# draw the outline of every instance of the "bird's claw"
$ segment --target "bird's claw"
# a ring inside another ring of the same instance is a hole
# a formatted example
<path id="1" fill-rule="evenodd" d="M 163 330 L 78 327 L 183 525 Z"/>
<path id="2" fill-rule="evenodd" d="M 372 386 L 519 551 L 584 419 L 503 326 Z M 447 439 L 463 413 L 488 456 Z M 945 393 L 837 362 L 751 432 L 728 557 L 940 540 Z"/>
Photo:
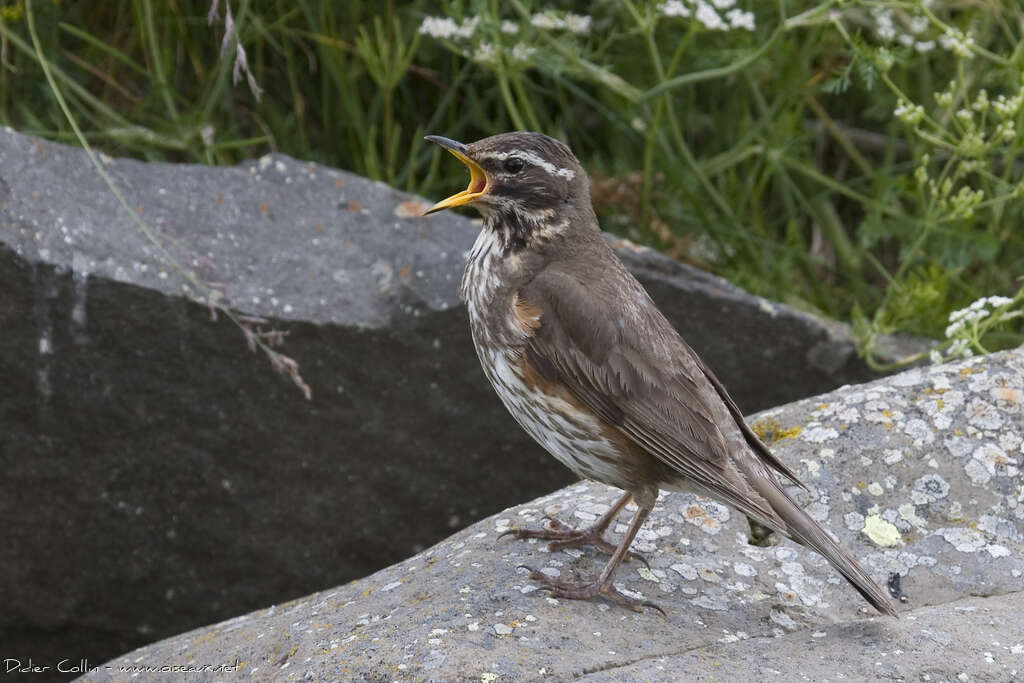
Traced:
<path id="1" fill-rule="evenodd" d="M 498 539 L 509 535 L 521 540 L 534 538 L 548 541 L 548 548 L 550 552 L 587 545 L 593 546 L 610 555 L 614 554 L 616 546 L 604 539 L 602 535 L 603 530 L 593 527 L 578 529 L 569 526 L 552 517 L 545 517 L 548 521 L 548 528 L 534 529 L 511 528 L 499 534 Z M 643 555 L 629 551 L 623 559 L 629 561 L 634 559 L 644 564 L 646 568 L 650 569 L 650 565 Z"/>
<path id="2" fill-rule="evenodd" d="M 548 592 L 549 597 L 582 600 L 590 599 L 598 596 L 606 598 L 630 608 L 638 612 L 643 612 L 645 608 L 655 609 L 663 615 L 667 616 L 666 612 L 657 604 L 647 600 L 632 598 L 626 595 L 616 588 L 610 581 L 576 582 L 561 581 L 528 567 L 523 566 L 530 571 L 529 578 L 541 584 L 537 589 Z"/>

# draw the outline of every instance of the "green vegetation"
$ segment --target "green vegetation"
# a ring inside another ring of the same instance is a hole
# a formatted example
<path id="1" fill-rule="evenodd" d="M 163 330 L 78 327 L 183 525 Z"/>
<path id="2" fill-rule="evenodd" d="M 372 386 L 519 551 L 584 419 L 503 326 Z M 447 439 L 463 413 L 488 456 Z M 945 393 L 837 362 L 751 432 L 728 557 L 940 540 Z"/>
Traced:
<path id="1" fill-rule="evenodd" d="M 699 0 L 572 2 L 501 0 L 396 2 L 124 0 L 106 3 L 8 0 L 0 6 L 0 122 L 26 132 L 77 145 L 77 140 L 40 68 L 44 58 L 89 143 L 107 153 L 148 159 L 228 164 L 273 150 L 355 171 L 434 198 L 462 188 L 464 174 L 421 138 L 431 132 L 467 141 L 510 129 L 537 129 L 568 140 L 594 178 L 604 227 L 727 277 L 758 294 L 852 322 L 869 359 L 878 334 L 903 330 L 940 339 L 942 358 L 1024 343 L 1024 55 L 1024 8 L 998 0 Z M 27 12 L 34 17 L 42 48 L 37 53 L 27 29 Z"/>

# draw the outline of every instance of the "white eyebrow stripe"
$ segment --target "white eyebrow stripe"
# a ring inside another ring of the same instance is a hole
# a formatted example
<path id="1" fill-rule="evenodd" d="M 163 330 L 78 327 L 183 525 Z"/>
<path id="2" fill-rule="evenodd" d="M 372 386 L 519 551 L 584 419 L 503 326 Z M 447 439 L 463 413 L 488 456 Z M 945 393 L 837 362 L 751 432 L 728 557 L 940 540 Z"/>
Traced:
<path id="1" fill-rule="evenodd" d="M 488 159 L 504 160 L 513 156 L 518 157 L 534 165 L 539 167 L 552 175 L 563 177 L 568 180 L 572 180 L 576 174 L 572 169 L 566 168 L 559 168 L 539 156 L 535 152 L 520 150 L 513 150 L 505 152 L 494 151 L 486 152 L 477 155 L 477 159 L 483 160 Z"/>

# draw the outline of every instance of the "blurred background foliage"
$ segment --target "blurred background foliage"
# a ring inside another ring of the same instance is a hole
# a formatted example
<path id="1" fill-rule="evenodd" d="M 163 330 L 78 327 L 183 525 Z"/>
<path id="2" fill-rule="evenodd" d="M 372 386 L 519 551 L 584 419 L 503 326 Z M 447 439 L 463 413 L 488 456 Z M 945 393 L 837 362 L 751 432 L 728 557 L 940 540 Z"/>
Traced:
<path id="1" fill-rule="evenodd" d="M 537 129 L 568 141 L 593 177 L 595 200 L 605 228 L 728 278 L 749 291 L 852 323 L 866 356 L 882 333 L 907 332 L 940 339 L 937 358 L 1007 347 L 1024 342 L 1024 162 L 1018 131 L 1024 129 L 1024 8 L 996 0 L 704 0 L 561 2 L 474 0 L 339 2 L 332 0 L 125 0 L 93 2 L 3 0 L 0 4 L 0 122 L 27 133 L 78 145 L 39 64 L 46 59 L 89 143 L 109 154 L 164 161 L 228 164 L 272 151 L 347 169 L 435 199 L 463 188 L 463 170 L 421 139 L 429 132 L 467 141 L 511 129 Z M 36 51 L 26 28 L 31 12 L 42 49 Z"/>

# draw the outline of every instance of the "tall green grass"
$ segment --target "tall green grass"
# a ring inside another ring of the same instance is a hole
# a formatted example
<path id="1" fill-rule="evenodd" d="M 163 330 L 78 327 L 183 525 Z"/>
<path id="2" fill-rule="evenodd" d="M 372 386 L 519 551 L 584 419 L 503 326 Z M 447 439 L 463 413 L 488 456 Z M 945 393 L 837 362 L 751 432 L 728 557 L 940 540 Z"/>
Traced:
<path id="1" fill-rule="evenodd" d="M 516 128 L 538 129 L 568 140 L 593 176 L 605 227 L 718 273 L 759 294 L 852 322 L 868 358 L 879 334 L 902 330 L 943 340 L 947 353 L 1000 348 L 1024 342 L 1024 223 L 1023 107 L 1009 107 L 1022 88 L 1024 11 L 1014 3 L 888 0 L 854 2 L 791 0 L 718 0 L 718 17 L 736 9 L 752 12 L 757 27 L 715 31 L 696 18 L 693 2 L 678 3 L 692 16 L 670 16 L 669 4 L 636 0 L 562 3 L 529 1 L 345 2 L 314 0 L 231 1 L 234 31 L 225 42 L 224 0 L 212 25 L 209 2 L 129 0 L 86 4 L 38 0 L 31 5 L 46 61 L 90 143 L 107 152 L 146 159 L 228 164 L 273 150 L 344 168 L 423 194 L 437 197 L 461 188 L 466 178 L 421 139 L 428 132 L 466 140 Z M 29 133 L 77 144 L 25 31 L 25 4 L 8 2 L 0 11 L 4 63 L 0 70 L 0 122 Z M 975 325 L 947 331 L 950 313 L 992 294 L 1009 297 Z M 254 86 L 232 82 L 240 45 Z M 426 17 L 450 18 L 463 34 L 429 30 Z"/>

